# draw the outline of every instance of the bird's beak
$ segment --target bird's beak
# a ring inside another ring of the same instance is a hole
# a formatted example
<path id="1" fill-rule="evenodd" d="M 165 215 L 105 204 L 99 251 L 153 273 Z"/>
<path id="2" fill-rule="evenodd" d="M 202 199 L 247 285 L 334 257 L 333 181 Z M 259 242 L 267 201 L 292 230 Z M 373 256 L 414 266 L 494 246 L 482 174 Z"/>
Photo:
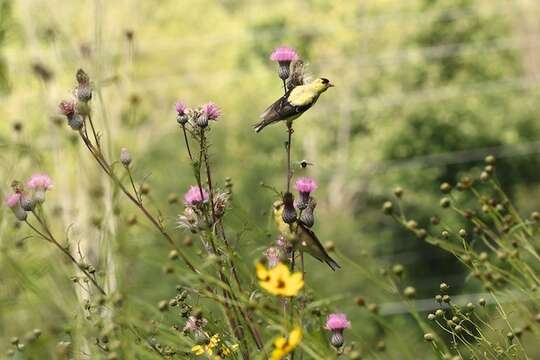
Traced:
<path id="1" fill-rule="evenodd" d="M 328 87 L 334 87 L 336 86 L 332 83 L 330 83 L 329 82 Z"/>

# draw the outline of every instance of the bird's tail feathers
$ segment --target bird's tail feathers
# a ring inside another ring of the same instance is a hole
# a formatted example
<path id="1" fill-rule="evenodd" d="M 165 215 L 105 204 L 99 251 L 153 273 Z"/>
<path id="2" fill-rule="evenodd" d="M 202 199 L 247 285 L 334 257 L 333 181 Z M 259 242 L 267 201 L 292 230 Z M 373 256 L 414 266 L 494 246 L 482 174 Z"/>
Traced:
<path id="1" fill-rule="evenodd" d="M 325 260 L 325 261 L 330 267 L 333 271 L 336 271 L 337 269 L 341 269 L 341 266 L 334 260 L 329 256 Z"/>

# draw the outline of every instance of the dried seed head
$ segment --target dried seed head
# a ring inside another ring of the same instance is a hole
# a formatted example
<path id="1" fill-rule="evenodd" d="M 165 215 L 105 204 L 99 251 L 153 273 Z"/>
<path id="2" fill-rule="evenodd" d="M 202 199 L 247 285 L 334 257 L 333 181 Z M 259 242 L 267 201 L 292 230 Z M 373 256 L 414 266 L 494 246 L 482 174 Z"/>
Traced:
<path id="1" fill-rule="evenodd" d="M 451 192 L 452 188 L 450 184 L 446 182 L 445 182 L 440 185 L 440 191 L 445 194 L 447 194 Z"/>
<path id="2" fill-rule="evenodd" d="M 447 284 L 443 282 L 440 285 L 440 290 L 444 292 L 446 292 L 449 288 L 448 284 Z"/>
<path id="3" fill-rule="evenodd" d="M 451 202 L 449 198 L 447 197 L 443 197 L 440 201 L 440 206 L 444 208 L 448 208 L 450 206 Z"/>
<path id="4" fill-rule="evenodd" d="M 424 334 L 424 340 L 428 342 L 432 342 L 435 339 L 433 334 L 431 333 L 428 333 Z"/>
<path id="5" fill-rule="evenodd" d="M 410 286 L 409 286 L 405 288 L 403 294 L 408 298 L 414 298 L 416 295 L 416 289 L 414 287 Z"/>
<path id="6" fill-rule="evenodd" d="M 128 148 L 122 147 L 120 153 L 120 160 L 122 164 L 126 167 L 129 167 L 132 161 L 132 159 L 131 155 L 127 149 Z"/>
<path id="7" fill-rule="evenodd" d="M 397 198 L 401 199 L 403 194 L 403 189 L 400 187 L 396 187 L 393 192 L 394 194 Z"/>
<path id="8" fill-rule="evenodd" d="M 383 205 L 382 210 L 383 208 L 383 213 L 387 215 L 391 215 L 393 212 L 393 206 L 392 202 L 388 201 L 386 201 Z"/>

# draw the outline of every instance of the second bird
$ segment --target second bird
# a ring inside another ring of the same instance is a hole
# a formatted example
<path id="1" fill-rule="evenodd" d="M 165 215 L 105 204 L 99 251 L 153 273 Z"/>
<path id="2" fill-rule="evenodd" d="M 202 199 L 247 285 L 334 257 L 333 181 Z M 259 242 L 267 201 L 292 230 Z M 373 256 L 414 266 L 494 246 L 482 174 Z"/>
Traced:
<path id="1" fill-rule="evenodd" d="M 279 99 L 264 111 L 261 117 L 261 121 L 254 126 L 256 132 L 260 132 L 262 129 L 271 124 L 282 121 L 291 122 L 300 116 L 314 105 L 321 94 L 334 85 L 327 78 L 319 78 L 308 84 L 297 86 L 287 92 Z"/>

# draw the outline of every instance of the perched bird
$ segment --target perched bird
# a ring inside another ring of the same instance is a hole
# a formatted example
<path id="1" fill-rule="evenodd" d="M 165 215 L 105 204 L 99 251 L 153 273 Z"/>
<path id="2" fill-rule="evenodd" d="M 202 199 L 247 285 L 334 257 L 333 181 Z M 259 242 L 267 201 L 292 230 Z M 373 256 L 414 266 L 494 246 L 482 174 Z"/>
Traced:
<path id="1" fill-rule="evenodd" d="M 292 243 L 295 248 L 300 249 L 308 253 L 318 260 L 329 265 L 332 270 L 334 271 L 340 267 L 338 263 L 330 257 L 313 231 L 311 230 L 300 221 L 290 224 L 285 223 L 282 218 L 282 215 L 284 207 L 282 199 L 273 203 L 273 213 L 276 224 L 282 236 Z"/>
<path id="2" fill-rule="evenodd" d="M 297 86 L 289 90 L 279 99 L 264 111 L 261 117 L 261 121 L 254 126 L 256 132 L 260 132 L 265 127 L 271 124 L 281 121 L 291 122 L 300 116 L 315 104 L 321 94 L 334 85 L 326 78 L 318 78 L 308 84 Z"/>

